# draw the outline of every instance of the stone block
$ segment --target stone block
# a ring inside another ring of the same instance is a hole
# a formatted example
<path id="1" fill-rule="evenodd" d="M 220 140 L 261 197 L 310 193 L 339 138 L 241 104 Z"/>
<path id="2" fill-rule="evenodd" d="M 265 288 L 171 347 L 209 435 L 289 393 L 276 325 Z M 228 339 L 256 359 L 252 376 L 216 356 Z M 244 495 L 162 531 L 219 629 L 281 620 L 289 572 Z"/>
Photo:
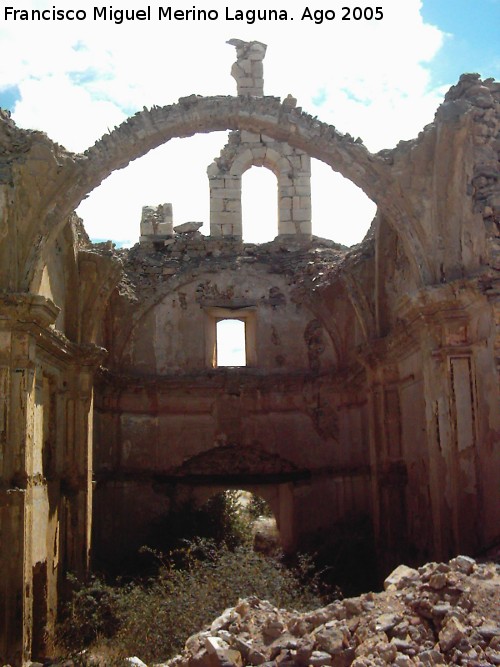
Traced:
<path id="1" fill-rule="evenodd" d="M 233 212 L 221 212 L 217 217 L 217 222 L 221 224 L 232 224 L 230 225 L 240 224 L 240 216 Z"/>
<path id="2" fill-rule="evenodd" d="M 300 156 L 301 162 L 301 169 L 310 174 L 311 168 L 311 162 L 310 158 L 307 154 L 303 153 L 302 152 Z"/>
<path id="3" fill-rule="evenodd" d="M 211 223 L 210 228 L 210 235 L 213 237 L 221 237 L 222 235 L 222 225 L 219 223 Z"/>
<path id="4" fill-rule="evenodd" d="M 295 235 L 297 232 L 296 227 L 294 223 L 290 221 L 280 221 L 279 228 L 279 234 L 291 235 Z"/>
<path id="5" fill-rule="evenodd" d="M 217 213 L 222 211 L 225 210 L 225 200 L 221 198 L 211 198 L 210 201 L 210 210 L 211 214 L 213 213 Z"/>
<path id="6" fill-rule="evenodd" d="M 253 88 L 254 86 L 254 81 L 253 77 L 245 75 L 246 76 L 239 76 L 237 82 L 238 86 L 238 90 L 241 90 L 247 88 Z"/>
<path id="7" fill-rule="evenodd" d="M 227 188 L 219 188 L 210 192 L 212 199 L 216 198 L 227 199 L 239 199 L 241 195 L 241 190 L 234 188 L 231 189 Z"/>
<path id="8" fill-rule="evenodd" d="M 155 208 L 152 206 L 143 206 L 142 209 L 141 218 L 141 222 L 145 222 L 149 220 L 154 216 L 155 212 Z"/>
<path id="9" fill-rule="evenodd" d="M 141 221 L 140 226 L 140 233 L 142 236 L 146 236 L 151 235 L 154 233 L 152 221 Z"/>
<path id="10" fill-rule="evenodd" d="M 224 180 L 224 187 L 233 189 L 236 188 L 241 189 L 241 177 L 238 173 L 234 175 L 225 175 Z"/>
<path id="11" fill-rule="evenodd" d="M 384 581 L 384 588 L 386 591 L 389 587 L 400 588 L 409 582 L 418 579 L 419 575 L 418 571 L 403 564 L 397 567 Z"/>
<path id="12" fill-rule="evenodd" d="M 216 177 L 220 172 L 219 166 L 218 166 L 216 162 L 212 162 L 207 168 L 207 174 L 209 178 L 214 177 Z"/>
<path id="13" fill-rule="evenodd" d="M 218 177 L 211 179 L 210 180 L 210 190 L 222 189 L 227 186 L 225 186 L 225 179 L 219 175 Z"/>
<path id="14" fill-rule="evenodd" d="M 304 221 L 309 221 L 311 218 L 311 212 L 309 208 L 309 210 L 299 209 L 293 209 L 292 212 L 292 220 L 297 222 Z"/>
<path id="15" fill-rule="evenodd" d="M 262 134 L 261 137 L 262 142 L 263 142 L 268 145 L 271 144 L 275 144 L 277 143 L 275 139 L 264 134 Z"/>
<path id="16" fill-rule="evenodd" d="M 251 42 L 251 47 L 249 53 L 247 54 L 247 58 L 254 61 L 262 61 L 266 55 L 267 45 L 263 43 L 255 41 L 256 42 Z"/>
<path id="17" fill-rule="evenodd" d="M 266 155 L 266 148 L 259 143 L 259 146 L 251 149 L 255 159 L 265 159 Z"/>
<path id="18" fill-rule="evenodd" d="M 242 211 L 241 202 L 240 200 L 223 200 L 224 206 L 223 210 L 226 212 L 241 214 Z"/>
<path id="19" fill-rule="evenodd" d="M 263 64 L 261 60 L 257 61 L 253 61 L 251 69 L 252 77 L 255 79 L 260 79 L 263 83 Z"/>
<path id="20" fill-rule="evenodd" d="M 157 225 L 157 234 L 160 235 L 164 236 L 168 236 L 173 234 L 173 224 L 172 220 L 167 222 L 162 222 Z"/>
<path id="21" fill-rule="evenodd" d="M 239 61 L 238 65 L 240 69 L 239 75 L 242 76 L 252 76 L 253 62 L 250 60 L 242 60 L 240 61 Z"/>
<path id="22" fill-rule="evenodd" d="M 260 143 L 260 135 L 255 133 L 244 130 L 242 130 L 241 133 L 241 141 L 244 143 Z"/>
<path id="23" fill-rule="evenodd" d="M 311 236 L 312 232 L 312 226 L 310 218 L 309 220 L 301 221 L 298 226 L 299 226 L 299 230 L 302 235 Z"/>
<path id="24" fill-rule="evenodd" d="M 180 233 L 194 232 L 199 230 L 202 227 L 203 223 L 202 221 L 189 221 L 174 227 L 175 232 Z"/>
<path id="25" fill-rule="evenodd" d="M 158 213 L 160 213 L 162 218 L 163 218 L 163 222 L 172 222 L 173 220 L 173 207 L 172 203 L 164 203 L 158 207 Z"/>
<path id="26" fill-rule="evenodd" d="M 296 175 L 293 180 L 294 185 L 297 187 L 308 187 L 310 191 L 310 188 L 311 182 L 310 175 L 306 174 L 302 175 L 303 174 L 299 175 Z"/>
<path id="27" fill-rule="evenodd" d="M 241 175 L 246 168 L 252 163 L 253 157 L 252 152 L 250 148 L 246 148 L 242 153 L 240 153 L 233 163 L 229 172 L 233 175 Z"/>
<path id="28" fill-rule="evenodd" d="M 295 150 L 295 149 L 291 147 L 288 143 L 285 142 L 280 144 L 280 151 L 283 155 L 288 156 L 294 154 Z"/>
<path id="29" fill-rule="evenodd" d="M 301 197 L 302 198 L 307 197 L 310 199 L 311 194 L 311 190 L 309 186 L 295 186 L 295 194 Z"/>
<path id="30" fill-rule="evenodd" d="M 280 175 L 280 177 L 287 177 L 290 181 L 293 177 L 293 169 L 287 157 L 282 157 L 278 163 L 278 167 Z"/>
<path id="31" fill-rule="evenodd" d="M 224 223 L 221 225 L 222 235 L 223 236 L 241 236 L 241 226 L 239 229 L 237 225 L 234 225 L 230 223 Z"/>

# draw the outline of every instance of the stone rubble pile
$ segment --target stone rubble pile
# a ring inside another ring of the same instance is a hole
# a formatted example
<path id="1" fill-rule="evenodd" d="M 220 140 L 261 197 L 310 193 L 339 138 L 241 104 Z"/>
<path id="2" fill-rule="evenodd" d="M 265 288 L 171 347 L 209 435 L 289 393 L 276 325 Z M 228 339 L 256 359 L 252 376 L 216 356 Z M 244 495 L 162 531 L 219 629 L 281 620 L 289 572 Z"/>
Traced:
<path id="1" fill-rule="evenodd" d="M 315 237 L 310 243 L 301 245 L 284 244 L 277 240 L 260 245 L 244 243 L 237 239 L 206 237 L 198 231 L 182 230 L 167 241 L 162 248 L 157 250 L 144 242 L 133 247 L 115 250 L 115 255 L 123 262 L 124 272 L 122 283 L 138 287 L 142 290 L 149 288 L 155 293 L 160 284 L 176 279 L 185 280 L 186 273 L 191 276 L 202 272 L 216 273 L 225 269 L 238 270 L 251 265 L 268 265 L 268 270 L 272 273 L 288 275 L 293 283 L 303 289 L 314 289 L 325 283 L 338 273 L 338 269 L 344 259 L 353 260 L 350 256 L 355 254 L 353 248 L 348 254 L 345 247 L 328 240 Z M 92 251 L 103 253 L 108 252 L 103 244 L 92 244 Z M 133 299 L 134 288 L 129 292 Z M 196 225 L 200 223 L 184 223 L 188 225 Z M 363 248 L 361 243 L 356 249 Z"/>
<path id="2" fill-rule="evenodd" d="M 406 667 L 414 665 L 433 666 L 453 664 L 480 667 L 500 664 L 500 566 L 493 563 L 480 564 L 465 556 L 459 556 L 446 563 L 430 563 L 417 570 L 401 565 L 384 581 L 385 592 L 364 594 L 359 597 L 337 601 L 321 609 L 305 613 L 283 610 L 254 597 L 240 600 L 234 608 L 229 608 L 206 629 L 187 639 L 184 652 L 163 665 L 170 667 L 218 667 L 252 665 L 284 665 L 346 667 L 351 665 L 361 667 L 391 664 Z"/>

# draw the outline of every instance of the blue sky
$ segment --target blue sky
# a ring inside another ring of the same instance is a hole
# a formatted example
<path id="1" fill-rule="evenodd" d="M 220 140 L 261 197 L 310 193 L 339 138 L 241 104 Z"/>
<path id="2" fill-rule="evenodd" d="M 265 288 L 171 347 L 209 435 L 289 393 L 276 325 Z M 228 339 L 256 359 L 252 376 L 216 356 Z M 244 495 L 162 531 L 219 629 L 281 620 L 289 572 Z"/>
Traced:
<path id="1" fill-rule="evenodd" d="M 443 45 L 429 65 L 432 85 L 441 85 L 458 78 L 461 72 L 477 72 L 486 78 L 490 76 L 500 80 L 500 0 L 424 0 L 422 7 L 422 15 L 425 21 L 437 26 L 446 34 Z"/>
<path id="2" fill-rule="evenodd" d="M 6 22 L 2 11 L 9 2 L 19 8 L 85 8 L 91 13 L 91 5 L 74 0 L 2 0 L 0 11 L 0 105 L 10 110 L 18 126 L 44 130 L 53 139 L 74 151 L 81 151 L 136 110 L 154 104 L 168 104 L 187 94 L 235 94 L 235 83 L 229 74 L 235 50 L 224 42 L 231 38 L 256 39 L 269 45 L 264 63 L 265 93 L 283 97 L 292 92 L 304 109 L 343 131 L 362 138 L 370 150 L 393 147 L 399 139 L 411 139 L 430 121 L 446 90 L 466 71 L 478 71 L 482 76 L 500 79 L 500 0 L 377 0 L 385 14 L 381 21 L 313 23 L 299 19 L 306 2 L 291 0 L 283 4 L 295 18 L 285 23 L 268 22 L 251 25 L 221 19 L 214 23 L 192 22 L 170 25 L 156 21 L 116 25 L 111 22 Z M 224 133 L 172 141 L 110 177 L 77 209 L 92 237 L 129 241 L 137 240 L 141 205 L 173 202 L 175 223 L 198 219 L 208 223 L 208 188 L 205 170 L 227 140 Z M 321 163 L 313 164 L 313 232 L 349 245 L 362 239 L 376 208 L 364 195 Z M 244 223 L 246 240 L 265 240 L 274 236 L 276 189 L 273 175 L 263 169 L 252 168 L 244 178 Z M 223 7 L 277 7 L 281 5 L 258 0 L 245 5 L 242 0 L 211 0 L 210 7 L 217 7 L 223 17 Z M 319 0 L 314 8 L 340 7 L 348 2 Z M 141 6 L 134 0 L 123 0 L 115 6 L 137 8 Z"/>

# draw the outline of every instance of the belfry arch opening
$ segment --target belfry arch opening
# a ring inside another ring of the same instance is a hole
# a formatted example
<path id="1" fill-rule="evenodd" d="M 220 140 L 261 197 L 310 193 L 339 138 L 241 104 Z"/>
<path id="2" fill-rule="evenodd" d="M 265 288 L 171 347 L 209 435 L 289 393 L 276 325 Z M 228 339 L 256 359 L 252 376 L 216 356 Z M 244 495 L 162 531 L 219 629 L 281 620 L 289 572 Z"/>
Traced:
<path id="1" fill-rule="evenodd" d="M 278 185 L 276 177 L 270 169 L 252 167 L 243 174 L 242 181 L 242 215 L 243 237 L 244 242 L 253 243 L 262 243 L 271 241 L 278 235 Z"/>

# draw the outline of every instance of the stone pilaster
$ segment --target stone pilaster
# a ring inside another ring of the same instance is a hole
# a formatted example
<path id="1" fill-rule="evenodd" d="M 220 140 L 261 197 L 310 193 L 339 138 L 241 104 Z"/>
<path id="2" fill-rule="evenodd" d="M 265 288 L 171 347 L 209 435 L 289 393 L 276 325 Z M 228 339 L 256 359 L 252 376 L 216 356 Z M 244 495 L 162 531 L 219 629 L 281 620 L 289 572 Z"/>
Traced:
<path id="1" fill-rule="evenodd" d="M 488 540 L 488 520 L 483 509 L 490 505 L 493 484 L 487 484 L 488 452 L 491 445 L 493 412 L 484 408 L 494 382 L 493 360 L 494 352 L 489 331 L 484 328 L 481 321 L 485 299 L 478 298 L 477 288 L 473 281 L 460 282 L 424 289 L 414 297 L 401 299 L 399 313 L 400 323 L 388 337 L 370 343 L 362 354 L 371 387 L 371 458 L 375 532 L 380 545 L 394 553 L 395 545 L 391 543 L 399 531 L 402 544 L 418 546 L 417 560 L 432 557 L 445 560 L 458 551 L 473 553 Z M 399 478 L 404 492 L 399 502 L 384 500 L 385 478 L 390 482 L 388 489 L 395 489 Z M 478 492 L 478 474 L 483 476 L 483 495 Z M 492 408 L 496 399 L 490 395 Z M 396 554 L 400 561 L 405 554 Z M 405 514 L 399 516 L 402 506 Z"/>
<path id="2" fill-rule="evenodd" d="M 43 297 L 27 294 L 10 294 L 2 297 L 0 301 L 0 383 L 5 393 L 1 408 L 0 463 L 0 570 L 2 574 L 0 581 L 0 659 L 20 665 L 30 657 L 32 645 L 33 605 L 33 582 L 32 563 L 33 541 L 33 488 L 39 481 L 35 443 L 35 419 L 36 343 L 42 331 L 55 321 L 59 310 L 53 303 Z"/>

